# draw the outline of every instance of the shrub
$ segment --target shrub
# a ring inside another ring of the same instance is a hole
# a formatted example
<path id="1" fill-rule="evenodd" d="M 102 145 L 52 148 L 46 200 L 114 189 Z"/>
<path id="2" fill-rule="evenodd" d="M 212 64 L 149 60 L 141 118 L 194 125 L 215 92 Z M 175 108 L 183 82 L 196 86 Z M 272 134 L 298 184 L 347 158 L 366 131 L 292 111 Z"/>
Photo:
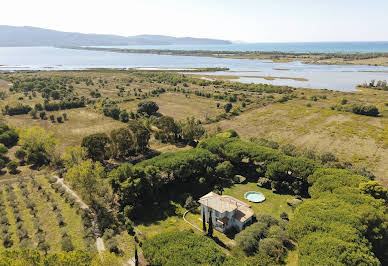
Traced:
<path id="1" fill-rule="evenodd" d="M 8 233 L 4 235 L 2 239 L 3 239 L 3 245 L 5 248 L 9 248 L 13 246 L 13 240 L 11 239 L 11 235 Z"/>
<path id="2" fill-rule="evenodd" d="M 19 171 L 17 171 L 18 163 L 14 161 L 11 161 L 7 164 L 7 168 L 11 174 L 15 174 Z"/>
<path id="3" fill-rule="evenodd" d="M 61 246 L 62 250 L 67 252 L 72 251 L 74 250 L 74 246 L 71 240 L 70 236 L 68 236 L 65 232 L 65 234 L 62 238 L 61 242 Z"/>
<path id="4" fill-rule="evenodd" d="M 289 218 L 289 217 L 287 213 L 286 212 L 282 212 L 280 215 L 280 218 L 284 220 L 287 220 L 288 222 Z"/>
<path id="5" fill-rule="evenodd" d="M 377 107 L 372 105 L 368 106 L 369 105 L 354 104 L 352 107 L 352 111 L 353 113 L 362 115 L 371 116 L 377 117 L 379 115 L 379 111 Z"/>
<path id="6" fill-rule="evenodd" d="M 233 107 L 231 103 L 228 103 L 224 105 L 224 109 L 226 113 L 229 113 L 232 108 Z"/>
<path id="7" fill-rule="evenodd" d="M 4 144 L 0 143 L 0 155 L 3 155 L 8 152 L 8 149 Z"/>
<path id="8" fill-rule="evenodd" d="M 154 115 L 159 109 L 159 107 L 155 102 L 151 101 L 145 101 L 147 102 L 142 102 L 138 104 L 138 107 L 137 112 L 140 113 L 145 113 L 149 115 Z"/>
<path id="9" fill-rule="evenodd" d="M 272 238 L 266 238 L 260 241 L 259 251 L 260 253 L 274 258 L 278 261 L 282 261 L 284 258 L 286 254 L 286 250 L 283 245 L 279 240 Z"/>

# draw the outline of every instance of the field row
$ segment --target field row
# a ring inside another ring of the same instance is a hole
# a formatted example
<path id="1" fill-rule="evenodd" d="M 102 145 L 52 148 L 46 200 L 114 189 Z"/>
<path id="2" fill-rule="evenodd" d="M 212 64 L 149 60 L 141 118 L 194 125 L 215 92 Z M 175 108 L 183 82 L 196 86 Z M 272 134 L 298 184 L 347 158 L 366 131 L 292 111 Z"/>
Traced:
<path id="1" fill-rule="evenodd" d="M 28 182 L 22 180 L 16 184 L 8 184 L 0 188 L 0 226 L 1 230 L 0 235 L 1 242 L 0 249 L 37 248 L 46 253 L 61 251 L 69 251 L 79 248 L 85 248 L 92 252 L 95 252 L 95 238 L 92 226 L 91 217 L 89 213 L 80 207 L 71 194 L 67 193 L 61 185 L 56 183 L 56 179 L 35 178 Z"/>

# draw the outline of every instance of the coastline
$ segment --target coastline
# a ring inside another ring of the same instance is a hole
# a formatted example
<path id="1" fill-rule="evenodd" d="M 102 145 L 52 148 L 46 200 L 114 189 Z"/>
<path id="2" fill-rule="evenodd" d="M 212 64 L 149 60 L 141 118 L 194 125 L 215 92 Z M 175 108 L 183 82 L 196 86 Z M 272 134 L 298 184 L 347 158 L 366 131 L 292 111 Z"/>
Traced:
<path id="1" fill-rule="evenodd" d="M 58 48 L 79 50 L 100 51 L 107 52 L 124 53 L 147 54 L 182 56 L 212 57 L 217 58 L 245 59 L 260 60 L 270 60 L 276 63 L 284 63 L 298 61 L 307 64 L 330 65 L 357 65 L 380 66 L 388 66 L 388 53 L 309 53 L 299 53 L 273 52 L 246 52 L 224 51 L 196 50 L 168 50 L 146 49 L 109 48 L 99 47 L 56 47 Z"/>

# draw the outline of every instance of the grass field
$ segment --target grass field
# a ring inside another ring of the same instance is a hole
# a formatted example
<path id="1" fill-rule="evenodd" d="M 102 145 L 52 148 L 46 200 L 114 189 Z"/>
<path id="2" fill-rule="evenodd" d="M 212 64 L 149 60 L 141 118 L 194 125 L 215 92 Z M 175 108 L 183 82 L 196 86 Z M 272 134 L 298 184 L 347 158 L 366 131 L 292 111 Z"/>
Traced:
<path id="1" fill-rule="evenodd" d="M 239 116 L 216 123 L 223 129 L 235 129 L 241 137 L 247 138 L 259 136 L 273 140 L 282 144 L 291 143 L 302 148 L 311 148 L 321 151 L 330 151 L 337 155 L 341 160 L 350 162 L 357 165 L 365 165 L 371 168 L 378 180 L 387 186 L 388 182 L 388 138 L 388 117 L 372 117 L 357 115 L 353 113 L 331 110 L 330 106 L 339 104 L 342 98 L 346 98 L 350 103 L 361 101 L 368 104 L 375 104 L 382 112 L 388 108 L 383 101 L 387 98 L 387 92 L 366 90 L 350 93 L 306 90 L 303 95 L 306 99 L 300 98 L 284 103 L 277 103 L 245 112 Z M 309 100 L 312 95 L 326 96 L 328 98 L 315 101 Z"/>

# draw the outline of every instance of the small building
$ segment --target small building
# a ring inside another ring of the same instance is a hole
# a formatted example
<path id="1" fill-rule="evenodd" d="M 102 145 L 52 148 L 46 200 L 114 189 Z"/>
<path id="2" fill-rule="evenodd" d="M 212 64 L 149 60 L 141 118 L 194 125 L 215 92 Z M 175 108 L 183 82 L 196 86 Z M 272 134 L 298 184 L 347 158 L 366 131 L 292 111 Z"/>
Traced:
<path id="1" fill-rule="evenodd" d="M 211 192 L 198 199 L 201 206 L 201 220 L 204 214 L 207 223 L 209 222 L 210 212 L 212 218 L 213 228 L 223 233 L 234 228 L 238 232 L 242 231 L 247 225 L 251 224 L 254 212 L 249 205 L 230 196 L 224 195 L 219 195 L 215 193 Z"/>

